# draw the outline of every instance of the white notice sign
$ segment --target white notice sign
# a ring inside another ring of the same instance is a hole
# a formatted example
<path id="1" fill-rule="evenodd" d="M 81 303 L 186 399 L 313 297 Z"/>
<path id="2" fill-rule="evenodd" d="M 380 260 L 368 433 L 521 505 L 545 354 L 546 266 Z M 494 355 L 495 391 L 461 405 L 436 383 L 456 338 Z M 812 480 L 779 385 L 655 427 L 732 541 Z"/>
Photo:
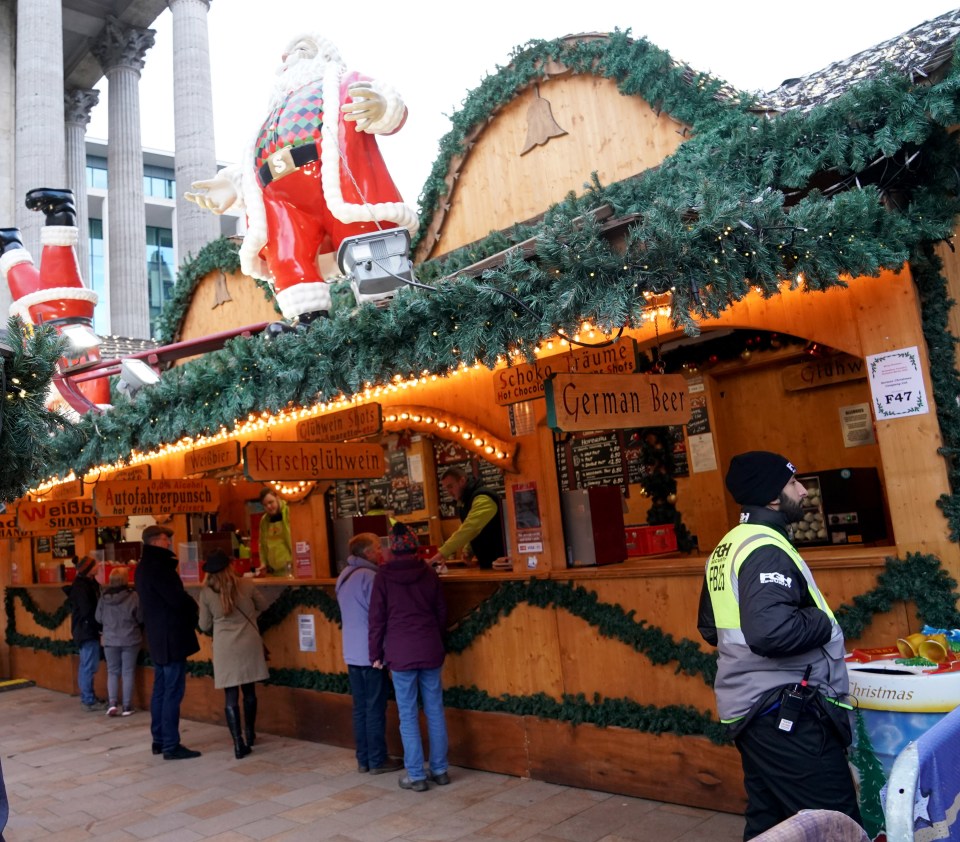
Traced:
<path id="1" fill-rule="evenodd" d="M 301 652 L 317 652 L 314 616 L 311 614 L 298 614 L 298 625 L 299 647 Z"/>
<path id="2" fill-rule="evenodd" d="M 918 348 L 912 347 L 866 357 L 875 412 L 878 421 L 909 415 L 927 414 L 929 410 L 921 371 Z"/>
<path id="3" fill-rule="evenodd" d="M 867 445 L 871 445 L 876 443 L 873 427 L 873 419 L 868 402 L 854 405 L 844 406 L 839 408 L 842 435 L 845 447 L 849 448 Z"/>
<path id="4" fill-rule="evenodd" d="M 718 469 L 712 432 L 688 436 L 689 453 L 693 472 L 699 473 Z"/>

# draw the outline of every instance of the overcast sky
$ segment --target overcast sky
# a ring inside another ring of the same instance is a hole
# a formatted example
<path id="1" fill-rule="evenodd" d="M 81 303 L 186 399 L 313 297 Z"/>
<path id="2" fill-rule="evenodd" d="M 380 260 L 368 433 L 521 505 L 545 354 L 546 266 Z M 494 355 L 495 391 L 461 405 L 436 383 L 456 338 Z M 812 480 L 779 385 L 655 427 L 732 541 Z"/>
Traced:
<path id="1" fill-rule="evenodd" d="M 208 17 L 215 110 L 210 123 L 220 161 L 237 161 L 264 118 L 272 80 L 285 44 L 300 32 L 319 31 L 337 46 L 348 66 L 389 83 L 400 92 L 410 111 L 406 125 L 394 136 L 380 138 L 379 145 L 406 202 L 415 204 L 438 152 L 438 141 L 449 130 L 449 117 L 482 79 L 508 63 L 512 49 L 532 39 L 549 39 L 575 33 L 629 29 L 698 70 L 710 72 L 745 91 L 770 90 L 787 78 L 802 76 L 869 47 L 956 7 L 956 1 L 917 0 L 900 4 L 842 0 L 811 0 L 799 5 L 764 0 L 659 2 L 636 0 L 489 0 L 471 5 L 425 0 L 405 3 L 370 0 L 342 5 L 311 0 L 213 0 Z M 172 54 L 171 14 L 167 9 L 155 23 L 156 44 L 147 54 L 141 84 L 142 140 L 146 147 L 173 151 Z M 107 137 L 106 81 L 100 80 L 101 99 L 87 130 L 91 138 Z"/>

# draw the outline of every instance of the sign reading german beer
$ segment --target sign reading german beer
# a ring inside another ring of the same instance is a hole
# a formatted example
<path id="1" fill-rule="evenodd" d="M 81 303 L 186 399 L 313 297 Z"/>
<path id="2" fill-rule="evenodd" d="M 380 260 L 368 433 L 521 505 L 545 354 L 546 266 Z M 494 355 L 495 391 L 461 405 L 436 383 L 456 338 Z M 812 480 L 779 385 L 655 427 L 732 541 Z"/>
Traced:
<path id="1" fill-rule="evenodd" d="M 686 423 L 690 417 L 690 404 L 686 379 L 680 375 L 657 375 L 557 374 L 545 384 L 548 426 L 560 431 L 577 431 L 675 425 Z"/>
<path id="2" fill-rule="evenodd" d="M 240 461 L 240 443 L 234 440 L 220 443 L 196 449 L 185 454 L 184 459 L 184 473 L 188 475 L 221 470 L 236 466 Z"/>
<path id="3" fill-rule="evenodd" d="M 96 487 L 93 500 L 96 511 L 101 516 L 198 513 L 215 512 L 219 506 L 219 487 L 216 480 L 196 479 L 180 479 L 176 480 L 129 480 L 100 482 Z"/>
<path id="4" fill-rule="evenodd" d="M 523 364 L 498 370 L 493 374 L 496 404 L 505 405 L 544 397 L 544 383 L 557 373 L 600 374 L 628 374 L 636 371 L 637 361 L 636 341 L 629 337 L 623 337 L 605 346 L 585 348 L 565 354 L 550 356 L 530 364 Z"/>
<path id="5" fill-rule="evenodd" d="M 17 513 L 17 527 L 22 532 L 37 534 L 55 534 L 60 531 L 73 531 L 97 527 L 122 526 L 125 521 L 125 517 L 104 518 L 97 515 L 92 501 L 84 499 L 51 503 L 22 500 L 18 506 Z"/>
<path id="6" fill-rule="evenodd" d="M 336 442 L 378 434 L 382 431 L 382 407 L 378 402 L 353 407 L 300 422 L 297 426 L 297 437 L 299 441 L 320 442 Z"/>
<path id="7" fill-rule="evenodd" d="M 382 447 L 378 444 L 337 444 L 289 442 L 254 441 L 246 444 L 243 449 L 244 472 L 248 479 L 255 481 L 284 480 L 353 479 L 375 478 L 383 476 L 386 470 L 386 462 Z"/>

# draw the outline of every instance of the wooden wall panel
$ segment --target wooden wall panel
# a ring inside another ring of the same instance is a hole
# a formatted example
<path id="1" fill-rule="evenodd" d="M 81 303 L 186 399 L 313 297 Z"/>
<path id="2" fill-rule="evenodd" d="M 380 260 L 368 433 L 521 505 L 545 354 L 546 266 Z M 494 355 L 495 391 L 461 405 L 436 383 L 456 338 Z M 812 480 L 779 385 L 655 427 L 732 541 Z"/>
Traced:
<path id="1" fill-rule="evenodd" d="M 622 96 L 613 81 L 591 75 L 558 77 L 538 83 L 540 98 L 548 101 L 557 124 L 568 132 L 520 156 L 527 138 L 529 116 L 538 94 L 533 86 L 503 108 L 479 135 L 454 184 L 453 203 L 431 256 L 448 252 L 522 220 L 532 218 L 573 191 L 581 195 L 595 170 L 602 184 L 613 183 L 658 165 L 679 146 L 685 128 L 662 111 L 658 116 L 642 98 Z"/>
<path id="2" fill-rule="evenodd" d="M 239 272 L 227 274 L 216 270 L 204 277 L 195 288 L 189 308 L 183 320 L 178 341 L 184 341 L 207 336 L 237 327 L 277 320 L 281 317 L 263 291 L 252 279 Z M 186 357 L 177 364 L 185 362 Z"/>

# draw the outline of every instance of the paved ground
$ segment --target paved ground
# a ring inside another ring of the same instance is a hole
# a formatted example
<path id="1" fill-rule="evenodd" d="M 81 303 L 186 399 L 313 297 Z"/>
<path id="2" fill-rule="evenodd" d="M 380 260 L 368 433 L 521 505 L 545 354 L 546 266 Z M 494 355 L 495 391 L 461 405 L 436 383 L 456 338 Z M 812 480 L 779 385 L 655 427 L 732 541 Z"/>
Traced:
<path id="1" fill-rule="evenodd" d="M 151 755 L 148 713 L 118 719 L 81 711 L 78 698 L 34 687 L 0 693 L 0 753 L 12 812 L 5 834 L 6 842 L 85 840 L 150 840 L 232 842 L 243 840 L 329 840 L 333 842 L 606 842 L 645 840 L 688 842 L 740 842 L 744 822 L 737 816 L 451 767 L 452 784 L 421 793 L 399 790 L 396 775 L 358 775 L 351 750 L 263 734 L 252 755 L 236 762 L 226 728 L 187 721 L 182 723 L 183 743 L 204 753 L 201 759 L 170 761 Z"/>

